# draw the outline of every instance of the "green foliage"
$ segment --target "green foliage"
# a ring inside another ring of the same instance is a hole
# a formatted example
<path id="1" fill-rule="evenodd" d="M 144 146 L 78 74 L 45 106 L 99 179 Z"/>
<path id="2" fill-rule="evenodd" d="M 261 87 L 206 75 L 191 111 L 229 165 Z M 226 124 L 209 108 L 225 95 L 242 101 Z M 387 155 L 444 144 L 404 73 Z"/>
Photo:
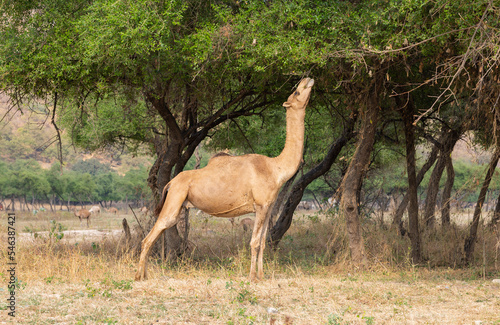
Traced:
<path id="1" fill-rule="evenodd" d="M 44 201 L 53 195 L 64 202 L 71 201 L 83 202 L 98 201 L 142 200 L 148 198 L 149 192 L 146 183 L 148 173 L 145 167 L 132 169 L 124 175 L 120 175 L 116 172 L 111 170 L 109 166 L 94 161 L 89 164 L 79 164 L 72 168 L 79 171 L 61 169 L 59 163 L 54 163 L 49 170 L 43 170 L 38 162 L 31 160 L 17 160 L 12 164 L 0 160 L 0 197 L 25 197 L 29 200 L 34 199 Z M 96 173 L 95 177 L 87 172 L 89 167 Z"/>
<path id="2" fill-rule="evenodd" d="M 109 166 L 102 163 L 98 160 L 94 158 L 93 159 L 83 160 L 81 160 L 72 165 L 71 170 L 76 172 L 79 173 L 87 173 L 93 176 L 97 176 L 97 175 L 105 173 L 108 173 L 112 170 Z"/>
<path id="3" fill-rule="evenodd" d="M 56 242 L 60 240 L 64 237 L 63 229 L 63 225 L 61 223 L 57 222 L 54 220 L 50 220 L 49 239 L 50 239 L 54 238 Z"/>

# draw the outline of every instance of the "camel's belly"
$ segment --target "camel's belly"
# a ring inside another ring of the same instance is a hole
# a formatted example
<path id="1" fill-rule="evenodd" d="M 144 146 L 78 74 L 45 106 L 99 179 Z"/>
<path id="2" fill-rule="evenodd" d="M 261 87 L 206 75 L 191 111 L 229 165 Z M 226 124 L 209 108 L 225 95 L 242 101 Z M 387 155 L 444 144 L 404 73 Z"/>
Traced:
<path id="1" fill-rule="evenodd" d="M 210 215 L 217 217 L 221 217 L 230 218 L 239 216 L 250 213 L 255 212 L 253 204 L 247 203 L 240 204 L 236 203 L 232 204 L 229 204 L 222 206 L 221 205 L 217 206 L 199 202 L 188 201 L 197 208 Z"/>

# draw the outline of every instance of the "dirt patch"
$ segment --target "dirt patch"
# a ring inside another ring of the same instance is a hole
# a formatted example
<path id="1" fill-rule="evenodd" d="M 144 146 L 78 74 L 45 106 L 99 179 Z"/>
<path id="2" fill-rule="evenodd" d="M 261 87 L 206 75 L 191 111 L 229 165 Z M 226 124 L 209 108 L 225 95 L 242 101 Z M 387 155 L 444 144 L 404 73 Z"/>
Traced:
<path id="1" fill-rule="evenodd" d="M 62 231 L 63 236 L 61 240 L 62 243 L 66 243 L 73 244 L 77 242 L 81 242 L 85 241 L 92 242 L 96 242 L 119 237 L 123 234 L 123 230 L 99 230 L 89 229 L 87 230 L 70 230 Z M 34 233 L 19 233 L 18 237 L 21 242 L 34 242 L 38 237 L 47 238 L 49 237 L 49 231 L 41 231 Z"/>
<path id="2" fill-rule="evenodd" d="M 105 280 L 98 282 L 83 281 L 77 284 L 53 283 L 32 283 L 19 292 L 17 318 L 19 323 L 95 324 L 99 323 L 140 324 L 347 324 L 495 324 L 500 320 L 500 286 L 488 281 L 432 281 L 404 279 L 372 279 L 368 276 L 346 276 L 316 277 L 300 276 L 289 278 L 269 279 L 256 284 L 249 283 L 246 278 L 232 277 L 223 279 L 216 277 L 188 275 L 182 278 L 163 276 L 144 282 Z"/>

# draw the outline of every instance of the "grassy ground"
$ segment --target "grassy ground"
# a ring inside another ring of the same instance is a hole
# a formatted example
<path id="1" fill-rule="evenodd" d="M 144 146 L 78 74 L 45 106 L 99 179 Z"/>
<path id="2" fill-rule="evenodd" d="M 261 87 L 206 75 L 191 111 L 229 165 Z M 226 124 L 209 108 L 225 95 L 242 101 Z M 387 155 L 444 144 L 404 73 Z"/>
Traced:
<path id="1" fill-rule="evenodd" d="M 0 323 L 41 324 L 373 324 L 500 324 L 500 285 L 491 280 L 500 277 L 495 254 L 497 238 L 493 232 L 480 231 L 476 265 L 465 268 L 456 266 L 463 241 L 464 232 L 456 229 L 441 235 L 429 234 L 424 237 L 426 256 L 430 261 L 418 266 L 410 265 L 408 241 L 369 223 L 364 225 L 366 245 L 371 265 L 362 271 L 350 265 L 346 257 L 346 241 L 341 223 L 332 216 L 306 215 L 297 218 L 276 252 L 267 251 L 265 259 L 266 278 L 258 283 L 249 283 L 247 278 L 250 262 L 248 248 L 249 235 L 222 219 L 193 217 L 190 237 L 192 249 L 189 255 L 177 261 L 164 263 L 152 257 L 148 269 L 149 280 L 141 282 L 132 281 L 138 259 L 136 250 L 125 250 L 121 236 L 109 236 L 102 240 L 83 238 L 71 241 L 64 237 L 59 241 L 56 235 L 65 230 L 86 230 L 86 225 L 80 227 L 78 219 L 66 213 L 40 215 L 18 214 L 16 222 L 17 231 L 46 231 L 35 238 L 33 233 L 17 243 L 16 318 L 9 318 L 7 306 L 9 276 L 3 266 L 0 275 L 0 310 Z M 124 216 L 132 224 L 137 223 L 132 215 L 113 216 L 104 213 L 91 224 L 91 229 L 103 232 L 121 228 L 121 220 Z M 7 228 L 2 224 L 0 240 L 7 242 Z M 8 256 L 2 249 L 2 265 L 6 265 Z"/>

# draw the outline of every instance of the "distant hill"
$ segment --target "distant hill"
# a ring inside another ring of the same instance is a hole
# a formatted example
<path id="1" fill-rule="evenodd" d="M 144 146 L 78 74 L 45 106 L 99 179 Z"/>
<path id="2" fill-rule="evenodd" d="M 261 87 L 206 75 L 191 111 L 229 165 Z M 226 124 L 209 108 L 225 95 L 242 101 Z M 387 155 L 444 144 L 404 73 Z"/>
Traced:
<path id="1" fill-rule="evenodd" d="M 21 111 L 14 109 L 9 110 L 10 104 L 8 97 L 0 94 L 0 160 L 12 162 L 18 159 L 35 159 L 43 168 L 48 169 L 58 158 L 57 140 L 57 134 L 43 105 L 36 107 L 22 109 Z M 152 166 L 152 158 L 145 155 L 134 155 L 114 149 L 101 150 L 100 152 L 84 152 L 72 145 L 71 140 L 63 130 L 62 134 L 63 160 L 66 166 L 70 166 L 82 160 L 95 159 L 108 166 L 120 174 L 124 174 L 132 168 L 142 166 Z"/>
<path id="2" fill-rule="evenodd" d="M 482 165 L 484 164 L 488 164 L 492 154 L 492 152 L 487 151 L 483 150 L 480 146 L 474 145 L 473 140 L 473 135 L 474 134 L 470 133 L 458 141 L 452 153 L 452 159 L 457 160 L 463 161 L 469 163 Z"/>

